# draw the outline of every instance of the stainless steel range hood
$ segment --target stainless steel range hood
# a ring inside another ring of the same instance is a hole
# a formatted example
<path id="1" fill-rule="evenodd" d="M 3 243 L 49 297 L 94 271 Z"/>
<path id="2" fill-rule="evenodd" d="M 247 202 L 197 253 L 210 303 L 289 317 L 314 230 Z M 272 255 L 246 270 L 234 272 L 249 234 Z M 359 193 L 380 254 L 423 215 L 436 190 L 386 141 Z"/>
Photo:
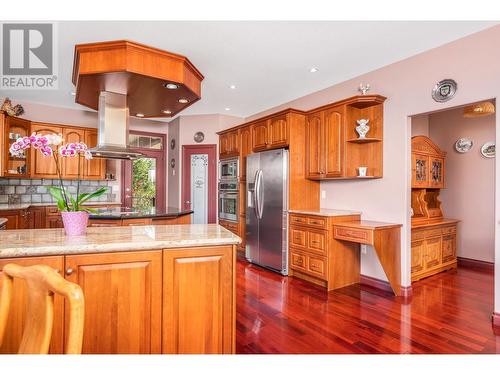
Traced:
<path id="1" fill-rule="evenodd" d="M 103 91 L 99 96 L 98 119 L 99 119 L 98 130 L 98 146 L 89 150 L 95 158 L 121 159 L 132 160 L 142 157 L 144 155 L 131 149 L 128 144 L 129 130 L 129 109 L 127 105 L 127 95 Z"/>

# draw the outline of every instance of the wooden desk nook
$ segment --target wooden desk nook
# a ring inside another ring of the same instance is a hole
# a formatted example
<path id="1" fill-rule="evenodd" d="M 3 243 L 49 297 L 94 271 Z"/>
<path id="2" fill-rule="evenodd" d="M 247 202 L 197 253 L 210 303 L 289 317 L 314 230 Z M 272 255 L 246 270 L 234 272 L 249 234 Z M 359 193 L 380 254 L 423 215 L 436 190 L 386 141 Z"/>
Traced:
<path id="1" fill-rule="evenodd" d="M 400 233 L 402 225 L 371 221 L 359 220 L 361 221 L 343 222 L 337 223 L 333 225 L 333 235 L 334 239 L 373 246 L 390 284 L 393 291 L 396 296 L 401 296 L 401 258 Z"/>

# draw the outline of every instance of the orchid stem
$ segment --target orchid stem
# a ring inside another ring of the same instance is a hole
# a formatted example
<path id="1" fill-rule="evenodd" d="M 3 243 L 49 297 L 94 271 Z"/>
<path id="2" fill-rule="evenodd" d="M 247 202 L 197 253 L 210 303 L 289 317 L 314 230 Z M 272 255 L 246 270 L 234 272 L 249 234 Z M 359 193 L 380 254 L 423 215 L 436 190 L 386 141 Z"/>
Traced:
<path id="1" fill-rule="evenodd" d="M 64 200 L 65 206 L 67 211 L 70 211 L 68 203 L 68 199 L 63 184 L 61 172 L 59 166 L 59 160 L 57 154 L 57 149 L 54 153 L 53 151 L 53 156 L 55 160 L 57 173 L 59 178 L 59 181 L 60 185 Z"/>

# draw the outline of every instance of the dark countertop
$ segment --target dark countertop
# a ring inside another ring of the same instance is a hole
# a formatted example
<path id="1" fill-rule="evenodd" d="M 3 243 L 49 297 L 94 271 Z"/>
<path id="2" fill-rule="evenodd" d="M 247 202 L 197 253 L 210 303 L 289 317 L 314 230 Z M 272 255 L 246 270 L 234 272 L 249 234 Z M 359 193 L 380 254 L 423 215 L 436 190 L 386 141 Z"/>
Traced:
<path id="1" fill-rule="evenodd" d="M 116 207 L 112 208 L 97 209 L 95 213 L 91 213 L 89 217 L 91 219 L 103 219 L 110 220 L 117 219 L 115 220 L 128 219 L 153 218 L 175 218 L 193 213 L 193 210 L 182 210 L 177 208 L 169 207 L 165 209 L 158 209 L 144 210 L 129 208 Z"/>

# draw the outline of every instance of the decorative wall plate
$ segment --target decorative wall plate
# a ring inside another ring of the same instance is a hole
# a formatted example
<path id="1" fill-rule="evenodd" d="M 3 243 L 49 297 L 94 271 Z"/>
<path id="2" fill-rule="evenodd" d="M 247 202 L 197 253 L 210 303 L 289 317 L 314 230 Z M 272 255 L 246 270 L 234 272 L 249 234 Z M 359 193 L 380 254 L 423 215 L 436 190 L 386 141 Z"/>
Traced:
<path id="1" fill-rule="evenodd" d="M 199 143 L 203 142 L 204 138 L 205 137 L 203 132 L 199 131 L 194 134 L 194 141 L 198 143 Z"/>
<path id="2" fill-rule="evenodd" d="M 450 79 L 444 79 L 435 85 L 432 91 L 432 97 L 435 101 L 440 102 L 445 102 L 451 99 L 455 94 L 457 90 L 457 84 L 454 80 Z"/>
<path id="3" fill-rule="evenodd" d="M 170 164 L 171 168 L 175 168 L 175 165 L 176 163 L 174 158 L 173 157 L 170 161 Z"/>
<path id="4" fill-rule="evenodd" d="M 457 140 L 455 144 L 455 150 L 460 153 L 465 153 L 469 151 L 473 146 L 473 142 L 471 139 L 467 138 L 461 138 Z"/>
<path id="5" fill-rule="evenodd" d="M 481 148 L 481 153 L 484 157 L 489 158 L 495 158 L 496 148 L 495 142 L 486 142 Z"/>
<path id="6" fill-rule="evenodd" d="M 176 142 L 174 138 L 172 139 L 171 139 L 170 143 L 170 147 L 172 150 L 175 149 Z"/>

